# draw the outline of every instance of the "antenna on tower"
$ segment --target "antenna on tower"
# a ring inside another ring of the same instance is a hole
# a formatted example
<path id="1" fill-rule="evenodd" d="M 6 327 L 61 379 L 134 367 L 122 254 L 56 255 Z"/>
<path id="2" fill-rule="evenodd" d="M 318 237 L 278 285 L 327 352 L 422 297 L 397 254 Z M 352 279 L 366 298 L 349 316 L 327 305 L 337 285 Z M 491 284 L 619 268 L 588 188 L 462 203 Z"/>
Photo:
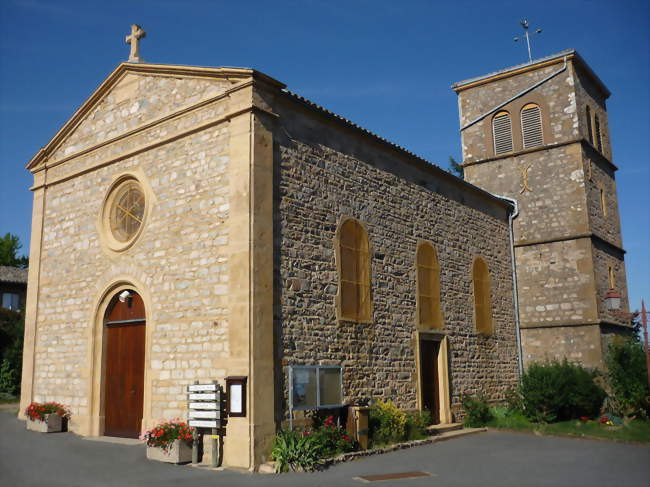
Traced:
<path id="1" fill-rule="evenodd" d="M 529 31 L 528 30 L 530 26 L 526 19 L 521 19 L 520 24 L 524 30 L 524 36 L 526 40 L 527 46 L 528 51 L 529 63 L 532 63 L 532 57 L 530 39 Z M 536 29 L 533 35 L 542 33 L 542 29 Z M 516 42 L 520 40 L 520 37 L 514 37 L 514 41 Z"/>

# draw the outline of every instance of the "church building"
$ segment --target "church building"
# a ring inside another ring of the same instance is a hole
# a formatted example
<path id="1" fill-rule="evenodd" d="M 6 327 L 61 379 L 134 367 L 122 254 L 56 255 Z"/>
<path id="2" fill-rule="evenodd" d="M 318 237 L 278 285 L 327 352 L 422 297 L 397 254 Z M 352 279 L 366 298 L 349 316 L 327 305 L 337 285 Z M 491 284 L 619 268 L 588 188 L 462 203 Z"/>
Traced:
<path id="1" fill-rule="evenodd" d="M 600 143 L 584 141 L 587 104 L 604 132 L 606 90 L 575 53 L 457 85 L 463 123 L 473 120 L 530 79 L 533 84 L 562 66 L 566 70 L 529 97 L 502 106 L 462 132 L 467 183 L 390 142 L 286 89 L 286 85 L 254 69 L 197 67 L 143 63 L 132 50 L 132 61 L 119 64 L 27 166 L 34 176 L 31 248 L 27 298 L 21 409 L 33 401 L 59 401 L 71 407 L 70 431 L 86 436 L 134 437 L 164 418 L 187 417 L 187 385 L 243 377 L 245 408 L 229 418 L 225 429 L 224 464 L 253 470 L 268 460 L 270 441 L 302 405 L 338 405 L 390 399 L 403 409 L 430 410 L 436 423 L 451 423 L 460 416 L 462 395 L 483 392 L 489 400 L 500 401 L 517 382 L 520 366 L 513 247 L 517 251 L 520 294 L 530 291 L 521 301 L 524 344 L 534 357 L 543 356 L 540 347 L 556 338 L 547 330 L 598 337 L 617 322 L 601 313 L 600 290 L 609 265 L 622 293 L 625 280 L 608 139 L 599 136 Z M 522 148 L 517 129 L 521 112 L 534 102 L 541 112 L 543 146 Z M 539 273 L 547 265 L 567 278 L 556 281 L 572 298 L 541 301 Z M 491 125 L 503 110 L 511 114 L 511 148 L 493 154 Z M 557 236 L 547 243 L 533 213 L 544 208 L 557 219 Z M 598 214 L 598 188 L 604 188 L 610 219 Z M 520 194 L 522 168 L 531 164 L 525 193 Z M 579 307 L 584 295 L 593 301 L 593 307 Z M 572 209 L 573 198 L 582 197 L 580 208 Z"/>

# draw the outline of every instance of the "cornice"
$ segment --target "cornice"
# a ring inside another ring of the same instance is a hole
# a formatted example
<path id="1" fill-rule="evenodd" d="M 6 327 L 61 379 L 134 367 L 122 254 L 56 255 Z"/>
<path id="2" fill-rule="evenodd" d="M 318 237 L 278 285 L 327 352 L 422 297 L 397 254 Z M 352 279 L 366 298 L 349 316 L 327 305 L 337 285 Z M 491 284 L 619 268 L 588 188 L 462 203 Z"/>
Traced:
<path id="1" fill-rule="evenodd" d="M 35 191 L 42 188 L 50 187 L 69 180 L 84 174 L 89 173 L 118 161 L 126 159 L 160 146 L 173 142 L 179 139 L 193 134 L 225 122 L 240 115 L 248 113 L 263 113 L 273 117 L 277 117 L 277 115 L 259 107 L 251 105 L 226 114 L 198 125 L 192 127 L 186 130 L 178 132 L 164 138 L 160 138 L 153 142 L 139 146 L 115 156 L 106 158 L 80 170 L 71 173 L 57 178 L 49 178 L 43 183 L 32 186 L 30 190 Z"/>
<path id="2" fill-rule="evenodd" d="M 565 58 L 570 60 L 575 58 L 575 53 L 571 53 L 559 57 L 535 64 L 530 64 L 504 72 L 500 72 L 490 76 L 490 75 L 472 82 L 456 86 L 452 86 L 452 89 L 457 93 L 479 86 L 499 80 L 542 68 L 553 65 L 563 63 Z"/>
<path id="3" fill-rule="evenodd" d="M 623 328 L 631 330 L 633 329 L 631 325 L 623 323 L 618 323 L 607 320 L 585 320 L 578 322 L 566 321 L 562 321 L 541 323 L 521 324 L 522 329 L 556 328 L 559 327 L 577 327 L 584 326 L 605 325 Z"/>
<path id="4" fill-rule="evenodd" d="M 586 232 L 584 233 L 578 233 L 543 239 L 523 239 L 519 240 L 514 243 L 515 248 L 530 246 L 553 243 L 571 240 L 588 239 L 596 240 L 613 249 L 625 254 L 626 252 L 623 248 L 607 240 L 595 233 L 591 232 Z"/>
<path id="5" fill-rule="evenodd" d="M 541 151 L 554 149 L 557 148 L 578 143 L 592 151 L 598 155 L 600 161 L 609 167 L 613 171 L 617 171 L 618 167 L 606 157 L 595 149 L 585 138 L 577 138 L 561 142 L 541 146 L 491 157 L 474 161 L 463 162 L 461 165 L 465 167 L 511 158 Z"/>

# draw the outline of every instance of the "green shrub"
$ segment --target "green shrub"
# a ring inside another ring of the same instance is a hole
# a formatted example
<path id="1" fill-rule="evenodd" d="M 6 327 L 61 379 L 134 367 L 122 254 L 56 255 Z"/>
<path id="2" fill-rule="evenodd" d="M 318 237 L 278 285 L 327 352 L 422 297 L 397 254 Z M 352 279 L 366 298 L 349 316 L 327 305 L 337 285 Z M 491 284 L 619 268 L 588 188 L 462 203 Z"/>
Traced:
<path id="1" fill-rule="evenodd" d="M 429 411 L 425 411 L 421 412 L 414 412 L 406 413 L 405 434 L 403 439 L 408 441 L 422 439 L 428 436 L 426 428 L 431 422 L 431 415 Z"/>
<path id="2" fill-rule="evenodd" d="M 493 419 L 491 411 L 486 399 L 481 393 L 475 396 L 462 396 L 462 403 L 465 413 L 464 424 L 469 427 L 480 427 L 484 426 Z"/>
<path id="3" fill-rule="evenodd" d="M 595 383 L 596 373 L 564 359 L 562 362 L 555 361 L 545 364 L 531 363 L 522 376 L 520 389 L 525 415 L 533 421 L 542 422 L 552 422 L 576 419 L 582 416 L 597 416 L 606 394 L 603 389 Z"/>
<path id="4" fill-rule="evenodd" d="M 0 367 L 0 392 L 6 393 L 10 395 L 14 395 L 17 389 L 16 382 L 16 374 L 11 365 L 8 359 L 4 358 Z"/>
<path id="5" fill-rule="evenodd" d="M 400 441 L 405 437 L 407 418 L 405 413 L 398 408 L 390 400 L 385 402 L 381 401 L 377 401 L 371 406 L 369 414 L 369 433 L 373 444 L 385 444 Z"/>
<path id="6" fill-rule="evenodd" d="M 643 346 L 632 340 L 614 340 L 609 346 L 605 361 L 606 365 L 606 381 L 609 391 L 609 395 L 606 405 L 608 411 L 617 415 L 626 417 L 639 416 L 648 416 L 648 397 L 650 393 L 648 389 L 648 382 L 646 361 Z"/>
<path id="7" fill-rule="evenodd" d="M 16 394 L 20 391 L 20 387 L 22 364 L 22 357 L 24 326 L 24 315 L 18 312 L 0 307 L 0 361 L 2 369 L 0 381 L 0 392 L 12 394 Z M 6 361 L 9 365 L 4 365 Z"/>
<path id="8" fill-rule="evenodd" d="M 276 463 L 276 473 L 286 472 L 290 469 L 294 471 L 313 471 L 319 469 L 322 464 L 320 446 L 311 435 L 306 432 L 300 432 L 288 430 L 283 430 L 278 433 L 275 438 L 273 444 L 271 454 Z"/>

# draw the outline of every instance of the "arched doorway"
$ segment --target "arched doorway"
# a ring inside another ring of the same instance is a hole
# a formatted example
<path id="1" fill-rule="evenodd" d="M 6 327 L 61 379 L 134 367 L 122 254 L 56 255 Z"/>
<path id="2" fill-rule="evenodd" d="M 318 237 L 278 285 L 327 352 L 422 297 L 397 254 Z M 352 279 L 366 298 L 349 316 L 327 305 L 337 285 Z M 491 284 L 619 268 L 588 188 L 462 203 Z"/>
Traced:
<path id="1" fill-rule="evenodd" d="M 109 436 L 135 438 L 139 437 L 143 413 L 145 337 L 145 310 L 142 298 L 134 290 L 124 290 L 115 295 L 111 300 L 107 309 L 104 322 L 106 327 L 105 395 L 104 406 L 105 416 L 104 435 Z"/>

